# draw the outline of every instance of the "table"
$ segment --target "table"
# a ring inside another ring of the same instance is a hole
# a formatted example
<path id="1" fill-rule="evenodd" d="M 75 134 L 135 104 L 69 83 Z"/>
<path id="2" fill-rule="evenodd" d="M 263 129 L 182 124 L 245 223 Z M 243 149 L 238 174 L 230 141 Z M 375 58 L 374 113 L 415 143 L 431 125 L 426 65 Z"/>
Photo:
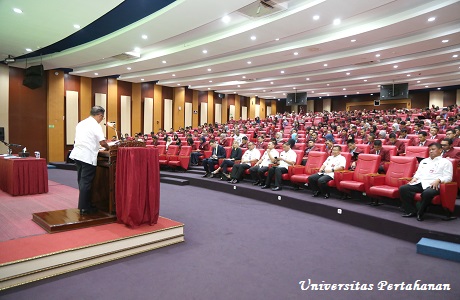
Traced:
<path id="1" fill-rule="evenodd" d="M 115 192 L 117 221 L 123 223 L 132 228 L 138 227 L 142 224 L 152 225 L 157 223 L 159 215 L 160 195 L 160 181 L 158 149 L 151 147 L 128 147 L 124 148 L 118 148 L 116 174 L 116 194 Z"/>
<path id="2" fill-rule="evenodd" d="M 0 189 L 14 196 L 47 193 L 48 191 L 48 177 L 47 164 L 45 159 L 27 158 L 10 158 L 0 157 Z"/>

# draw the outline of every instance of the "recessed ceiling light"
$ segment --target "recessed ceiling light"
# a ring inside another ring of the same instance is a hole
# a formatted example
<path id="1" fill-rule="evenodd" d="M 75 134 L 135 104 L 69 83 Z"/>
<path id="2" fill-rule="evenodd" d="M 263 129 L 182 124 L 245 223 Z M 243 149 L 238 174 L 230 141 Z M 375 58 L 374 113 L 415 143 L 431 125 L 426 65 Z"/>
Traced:
<path id="1" fill-rule="evenodd" d="M 425 88 L 428 88 L 430 86 L 426 85 L 425 84 Z"/>
<path id="2" fill-rule="evenodd" d="M 330 86 L 330 84 L 327 84 L 327 86 Z"/>
<path id="3" fill-rule="evenodd" d="M 339 25 L 341 22 L 341 20 L 337 18 L 338 19 L 334 19 L 333 24 L 335 25 Z"/>
<path id="4" fill-rule="evenodd" d="M 144 81 L 144 78 L 141 78 L 141 81 Z"/>
<path id="5" fill-rule="evenodd" d="M 275 41 L 279 41 L 279 38 L 276 38 Z"/>
<path id="6" fill-rule="evenodd" d="M 141 38 L 145 40 L 146 38 L 147 40 L 148 36 L 144 34 L 144 35 L 141 36 Z"/>
<path id="7" fill-rule="evenodd" d="M 379 89 L 381 85 L 377 85 L 377 86 Z"/>
<path id="8" fill-rule="evenodd" d="M 350 72 L 347 72 L 346 75 L 349 76 L 350 74 Z"/>
<path id="9" fill-rule="evenodd" d="M 418 80 L 417 83 L 420 83 L 422 81 Z"/>
<path id="10" fill-rule="evenodd" d="M 456 58 L 459 56 L 456 54 L 451 57 Z"/>
<path id="11" fill-rule="evenodd" d="M 409 77 L 412 75 L 410 74 L 405 75 L 408 77 Z"/>
<path id="12" fill-rule="evenodd" d="M 294 91 L 296 88 L 297 87 L 293 87 Z"/>
<path id="13" fill-rule="evenodd" d="M 180 86 L 182 84 L 178 83 L 177 85 Z"/>
<path id="14" fill-rule="evenodd" d="M 214 81 L 210 80 L 208 81 L 211 83 Z"/>
<path id="15" fill-rule="evenodd" d="M 294 52 L 294 55 L 298 55 L 298 52 Z"/>
<path id="16" fill-rule="evenodd" d="M 434 17 L 430 17 L 428 20 L 428 22 L 432 22 L 436 20 L 436 18 Z"/>
<path id="17" fill-rule="evenodd" d="M 13 8 L 13 10 L 14 12 L 20 14 L 24 12 L 20 9 L 18 8 Z"/>
<path id="18" fill-rule="evenodd" d="M 247 61 L 247 64 L 251 64 L 252 62 L 251 61 Z"/>
<path id="19" fill-rule="evenodd" d="M 447 39 L 444 40 L 442 40 L 442 43 L 446 43 L 450 41 Z"/>
<path id="20" fill-rule="evenodd" d="M 272 82 L 270 82 L 270 84 L 275 84 Z"/>
<path id="21" fill-rule="evenodd" d="M 329 65 L 327 64 L 322 65 L 325 67 L 326 67 Z"/>
<path id="22" fill-rule="evenodd" d="M 373 96 L 375 94 L 371 93 L 370 95 Z"/>
<path id="23" fill-rule="evenodd" d="M 161 62 L 164 64 L 166 64 L 166 61 L 164 60 Z"/>
<path id="24" fill-rule="evenodd" d="M 283 70 L 279 73 L 284 74 L 286 72 Z"/>
<path id="25" fill-rule="evenodd" d="M 311 93 L 316 93 L 313 91 L 311 91 Z"/>
<path id="26" fill-rule="evenodd" d="M 375 57 L 380 57 L 381 55 L 380 54 L 376 54 Z"/>
<path id="27" fill-rule="evenodd" d="M 135 47 L 134 50 L 134 52 L 138 52 L 137 53 L 141 51 L 142 50 L 138 47 Z"/>
<path id="28" fill-rule="evenodd" d="M 356 94 L 359 94 L 361 92 L 356 92 Z"/>
<path id="29" fill-rule="evenodd" d="M 398 68 L 398 65 L 394 65 L 393 68 Z"/>
<path id="30" fill-rule="evenodd" d="M 355 40 L 357 39 L 352 39 L 351 41 L 352 43 L 357 41 Z"/>
<path id="31" fill-rule="evenodd" d="M 96 74 L 96 76 L 100 74 L 96 73 L 94 73 L 95 76 Z"/>
<path id="32" fill-rule="evenodd" d="M 283 95 L 286 95 L 286 93 L 283 93 Z"/>
<path id="33" fill-rule="evenodd" d="M 263 90 L 263 92 L 266 92 L 266 90 Z"/>
<path id="34" fill-rule="evenodd" d="M 318 15 L 314 15 L 313 18 L 313 20 L 319 20 L 320 16 Z"/>
<path id="35" fill-rule="evenodd" d="M 207 89 L 210 90 L 210 88 Z"/>
<path id="36" fill-rule="evenodd" d="M 73 27 L 77 29 L 80 29 L 82 27 L 80 25 L 76 24 L 74 24 Z"/>
<path id="37" fill-rule="evenodd" d="M 172 73 L 172 77 L 175 77 L 177 75 L 173 74 Z"/>
<path id="38" fill-rule="evenodd" d="M 246 79 L 246 76 L 242 76 L 243 79 Z"/>
<path id="39" fill-rule="evenodd" d="M 202 52 L 203 54 L 207 54 L 209 52 L 207 50 L 203 50 Z"/>
<path id="40" fill-rule="evenodd" d="M 343 91 L 347 90 L 345 89 L 347 88 L 343 88 Z"/>
<path id="41" fill-rule="evenodd" d="M 438 86 L 437 90 L 441 90 L 440 86 L 439 88 Z"/>
<path id="42" fill-rule="evenodd" d="M 32 50 L 33 49 L 29 48 L 24 49 L 28 52 L 32 52 Z"/>
<path id="43" fill-rule="evenodd" d="M 364 82 L 367 82 L 367 79 L 364 79 Z"/>
<path id="44" fill-rule="evenodd" d="M 320 99 L 322 99 L 321 95 L 319 98 Z"/>
<path id="45" fill-rule="evenodd" d="M 347 95 L 343 96 L 346 97 L 347 97 Z"/>
<path id="46" fill-rule="evenodd" d="M 231 18 L 227 15 L 226 14 L 223 18 L 222 16 L 222 22 L 226 23 L 230 22 Z"/>
<path id="47" fill-rule="evenodd" d="M 240 88 L 240 85 L 236 86 L 239 88 Z"/>
<path id="48" fill-rule="evenodd" d="M 207 71 L 212 71 L 212 69 L 210 68 L 208 68 Z"/>
<path id="49" fill-rule="evenodd" d="M 127 70 L 131 70 L 131 67 L 127 67 Z"/>
<path id="50" fill-rule="evenodd" d="M 256 36 L 251 36 L 250 39 L 254 41 L 255 39 L 256 41 Z"/>
<path id="51" fill-rule="evenodd" d="M 232 92 L 235 94 L 236 94 L 236 92 Z"/>
<path id="52" fill-rule="evenodd" d="M 306 78 L 307 81 L 311 80 L 309 79 L 311 78 Z"/>

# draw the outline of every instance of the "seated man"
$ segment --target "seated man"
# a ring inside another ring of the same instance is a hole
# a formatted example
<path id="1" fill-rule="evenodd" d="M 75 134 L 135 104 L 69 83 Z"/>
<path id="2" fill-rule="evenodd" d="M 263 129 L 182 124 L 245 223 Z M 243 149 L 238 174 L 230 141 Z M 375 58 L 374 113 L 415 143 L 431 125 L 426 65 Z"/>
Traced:
<path id="1" fill-rule="evenodd" d="M 283 151 L 281 152 L 279 157 L 276 161 L 278 164 L 278 166 L 274 166 L 269 169 L 268 175 L 266 179 L 265 184 L 262 189 L 270 188 L 271 180 L 275 175 L 275 187 L 271 190 L 276 191 L 283 189 L 281 188 L 282 174 L 289 172 L 288 171 L 288 166 L 292 166 L 296 163 L 297 154 L 291 149 L 290 144 L 287 142 L 283 144 Z"/>
<path id="2" fill-rule="evenodd" d="M 439 188 L 441 183 L 452 182 L 453 170 L 452 164 L 448 159 L 441 157 L 442 149 L 440 143 L 434 143 L 429 146 L 429 157 L 422 160 L 413 178 L 408 184 L 404 185 L 399 188 L 400 196 L 405 213 L 402 217 L 415 217 L 416 215 L 418 221 L 423 221 L 423 216 L 427 207 L 435 196 L 439 194 Z M 414 197 L 416 193 L 421 193 L 421 197 L 422 199 L 418 208 L 414 204 Z"/>
<path id="3" fill-rule="evenodd" d="M 458 161 L 459 164 L 460 162 L 460 151 L 456 151 L 453 147 L 452 142 L 453 144 L 453 140 L 449 138 L 445 138 L 441 141 L 442 151 L 442 157 L 445 158 L 457 159 Z"/>
<path id="4" fill-rule="evenodd" d="M 274 142 L 270 141 L 267 146 L 267 149 L 264 154 L 253 167 L 250 168 L 250 174 L 252 178 L 254 181 L 253 185 L 261 185 L 261 186 L 265 185 L 263 177 L 263 175 L 268 169 L 270 164 L 271 164 L 275 163 L 276 159 L 279 155 L 278 151 L 275 149 L 275 145 Z"/>
<path id="5" fill-rule="evenodd" d="M 241 162 L 238 164 L 234 164 L 231 171 L 230 178 L 229 182 L 233 184 L 237 183 L 242 179 L 245 170 L 250 168 L 252 163 L 253 163 L 257 162 L 260 158 L 260 152 L 259 150 L 255 148 L 255 144 L 253 142 L 249 142 L 248 145 L 248 151 L 247 149 L 241 159 Z"/>
<path id="6" fill-rule="evenodd" d="M 398 140 L 395 133 L 390 133 L 388 143 L 386 144 L 396 146 L 397 151 L 397 155 L 404 155 L 405 153 L 405 143 L 401 141 Z"/>
<path id="7" fill-rule="evenodd" d="M 302 160 L 301 164 L 305 166 L 308 159 L 308 156 L 311 151 L 320 151 L 320 148 L 316 146 L 314 141 L 313 140 L 309 140 L 307 144 L 307 147 L 304 152 L 304 156 Z"/>
<path id="8" fill-rule="evenodd" d="M 212 173 L 211 173 L 214 169 L 216 164 L 218 163 L 218 159 L 226 157 L 226 153 L 225 149 L 214 140 L 210 140 L 209 144 L 212 151 L 212 153 L 210 157 L 206 159 L 203 159 L 202 165 L 206 173 L 202 176 L 205 177 L 212 177 Z"/>
<path id="9" fill-rule="evenodd" d="M 234 141 L 232 147 L 230 155 L 230 157 L 224 159 L 221 164 L 216 170 L 212 172 L 212 175 L 215 175 L 222 171 L 223 175 L 222 177 L 221 175 L 221 180 L 225 180 L 230 177 L 227 173 L 227 169 L 228 167 L 232 167 L 237 160 L 241 160 L 242 154 L 242 149 L 238 146 L 238 142 Z"/>
<path id="10" fill-rule="evenodd" d="M 420 131 L 418 134 L 419 143 L 418 141 L 417 146 L 427 146 L 426 144 L 427 136 L 427 132 L 425 131 Z"/>
<path id="11" fill-rule="evenodd" d="M 340 154 L 341 150 L 341 146 L 334 146 L 332 149 L 332 155 L 327 158 L 320 168 L 318 173 L 310 176 L 308 180 L 310 186 L 313 192 L 313 197 L 317 197 L 323 192 L 325 200 L 330 197 L 330 193 L 328 183 L 329 181 L 334 179 L 334 171 L 340 171 L 345 169 L 346 161 L 345 157 Z"/>
<path id="12" fill-rule="evenodd" d="M 347 146 L 349 150 L 349 153 L 352 155 L 351 158 L 350 170 L 354 170 L 356 167 L 356 163 L 358 159 L 358 155 L 361 153 L 358 148 L 357 148 L 354 140 L 348 140 L 347 142 Z"/>
<path id="13" fill-rule="evenodd" d="M 381 159 L 381 162 L 378 171 L 379 174 L 385 173 L 385 169 L 384 167 L 386 163 L 390 162 L 390 152 L 382 147 L 382 141 L 380 140 L 376 140 L 374 143 L 374 148 L 370 150 L 370 154 L 375 154 L 380 155 Z"/>

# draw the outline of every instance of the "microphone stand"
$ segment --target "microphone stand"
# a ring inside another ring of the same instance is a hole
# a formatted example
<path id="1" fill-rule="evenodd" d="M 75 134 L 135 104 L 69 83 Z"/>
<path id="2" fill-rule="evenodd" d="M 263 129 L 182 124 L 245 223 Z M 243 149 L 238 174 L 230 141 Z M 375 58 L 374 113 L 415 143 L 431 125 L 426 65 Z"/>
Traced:
<path id="1" fill-rule="evenodd" d="M 0 141 L 2 143 L 8 148 L 8 153 L 7 157 L 13 156 L 12 154 L 12 150 L 9 143 L 6 143 L 6 142 L 2 140 L 3 141 Z"/>

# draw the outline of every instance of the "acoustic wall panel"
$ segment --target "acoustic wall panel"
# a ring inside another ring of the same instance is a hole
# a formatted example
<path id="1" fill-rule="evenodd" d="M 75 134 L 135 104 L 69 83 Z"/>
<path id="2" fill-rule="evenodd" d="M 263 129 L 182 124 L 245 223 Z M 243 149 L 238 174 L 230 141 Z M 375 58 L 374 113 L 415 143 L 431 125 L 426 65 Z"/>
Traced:
<path id="1" fill-rule="evenodd" d="M 75 130 L 78 123 L 78 117 L 79 111 L 78 109 L 79 105 L 78 100 L 79 93 L 75 91 L 66 91 L 65 112 L 66 136 L 66 145 L 73 145 L 75 138 Z"/>
<path id="2" fill-rule="evenodd" d="M 266 108 L 266 115 L 267 117 L 271 115 L 271 105 L 267 105 Z"/>
<path id="3" fill-rule="evenodd" d="M 144 119 L 143 132 L 145 133 L 149 133 L 153 131 L 153 98 L 144 97 Z"/>
<path id="4" fill-rule="evenodd" d="M 235 105 L 230 105 L 229 108 L 229 119 L 231 118 L 235 119 Z"/>
<path id="5" fill-rule="evenodd" d="M 307 100 L 307 112 L 314 112 L 314 100 Z"/>
<path id="6" fill-rule="evenodd" d="M 255 106 L 255 116 L 254 116 L 255 118 L 258 117 L 260 118 L 260 106 L 261 105 L 257 104 Z"/>
<path id="7" fill-rule="evenodd" d="M 185 114 L 185 118 L 184 123 L 185 127 L 190 126 L 192 126 L 193 110 L 193 104 L 188 102 L 185 102 L 184 112 Z"/>
<path id="8" fill-rule="evenodd" d="M 243 106 L 241 107 L 242 111 L 242 116 L 241 114 L 242 120 L 247 120 L 247 107 L 245 106 Z"/>
<path id="9" fill-rule="evenodd" d="M 103 107 L 106 111 L 105 117 L 106 115 L 107 117 L 107 95 L 105 94 L 99 93 L 95 93 L 95 105 Z M 101 126 L 105 136 L 107 137 L 107 130 L 105 124 L 104 126 L 105 120 L 101 122 L 100 125 Z"/>
<path id="10" fill-rule="evenodd" d="M 223 122 L 221 122 L 222 120 L 222 104 L 220 104 L 216 103 L 215 106 L 215 119 L 214 121 L 220 124 Z"/>
<path id="11" fill-rule="evenodd" d="M 207 117 L 208 111 L 207 107 L 207 103 L 203 102 L 201 102 L 201 112 L 200 125 L 204 125 L 203 124 L 208 122 Z"/>
<path id="12" fill-rule="evenodd" d="M 131 132 L 131 96 L 126 96 L 122 95 L 121 97 L 120 106 L 120 120 L 121 124 L 119 125 L 117 124 L 116 128 L 122 132 L 129 133 Z M 108 120 L 111 121 L 116 121 L 114 120 Z M 109 132 L 111 134 L 112 132 L 113 131 Z"/>
<path id="13" fill-rule="evenodd" d="M 163 128 L 167 131 L 169 131 L 172 126 L 172 115 L 173 103 L 171 99 L 164 99 L 164 126 Z M 177 130 L 177 129 L 178 128 L 174 129 Z"/>
<path id="14" fill-rule="evenodd" d="M 9 82 L 9 70 L 8 66 L 3 66 L 5 65 L 0 64 L 0 127 L 3 127 L 5 132 L 5 141 L 9 141 Z M 0 154 L 7 153 L 7 147 L 2 143 L 0 143 Z"/>
<path id="15" fill-rule="evenodd" d="M 323 101 L 323 111 L 326 110 L 324 111 L 329 111 L 330 113 L 331 109 L 331 99 L 329 98 L 325 99 Z"/>

